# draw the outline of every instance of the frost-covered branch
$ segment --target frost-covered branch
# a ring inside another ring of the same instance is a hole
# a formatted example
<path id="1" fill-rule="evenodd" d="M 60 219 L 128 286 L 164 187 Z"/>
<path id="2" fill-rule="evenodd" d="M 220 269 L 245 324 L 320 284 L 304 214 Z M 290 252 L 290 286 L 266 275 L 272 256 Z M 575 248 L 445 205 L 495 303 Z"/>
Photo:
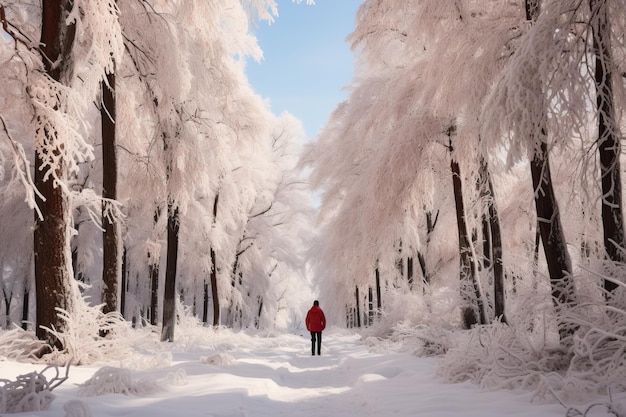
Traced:
<path id="1" fill-rule="evenodd" d="M 65 375 L 61 376 L 58 367 L 50 365 L 46 367 L 40 372 L 34 372 L 27 374 L 18 376 L 15 381 L 4 379 L 0 379 L 0 412 L 7 413 L 15 413 L 35 411 L 44 411 L 48 409 L 55 397 L 51 392 L 68 379 L 69 369 L 69 363 L 65 370 Z M 49 381 L 45 374 L 49 370 L 54 370 L 54 374 Z"/>

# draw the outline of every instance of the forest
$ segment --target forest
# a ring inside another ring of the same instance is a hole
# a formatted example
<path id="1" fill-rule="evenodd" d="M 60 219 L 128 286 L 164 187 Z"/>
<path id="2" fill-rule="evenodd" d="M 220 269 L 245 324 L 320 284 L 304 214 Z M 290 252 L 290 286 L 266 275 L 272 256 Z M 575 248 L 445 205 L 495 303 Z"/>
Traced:
<path id="1" fill-rule="evenodd" d="M 355 28 L 348 38 L 356 60 L 347 99 L 338 105 L 315 140 L 304 143 L 302 123 L 288 114 L 274 115 L 246 81 L 245 60 L 262 58 L 253 30 L 255 22 L 272 20 L 279 9 L 275 0 L 44 0 L 40 2 L 1 0 L 2 33 L 0 55 L 0 198 L 1 326 L 16 338 L 32 338 L 31 351 L 36 357 L 75 355 L 83 338 L 111 344 L 120 325 L 156 328 L 163 342 L 175 340 L 176 322 L 193 316 L 200 325 L 239 329 L 284 329 L 301 325 L 301 310 L 313 285 L 334 322 L 378 339 L 408 340 L 420 355 L 445 355 L 443 372 L 450 381 L 471 380 L 488 387 L 519 387 L 596 394 L 626 391 L 626 265 L 621 168 L 626 76 L 626 2 L 622 0 L 364 0 L 355 17 Z"/>

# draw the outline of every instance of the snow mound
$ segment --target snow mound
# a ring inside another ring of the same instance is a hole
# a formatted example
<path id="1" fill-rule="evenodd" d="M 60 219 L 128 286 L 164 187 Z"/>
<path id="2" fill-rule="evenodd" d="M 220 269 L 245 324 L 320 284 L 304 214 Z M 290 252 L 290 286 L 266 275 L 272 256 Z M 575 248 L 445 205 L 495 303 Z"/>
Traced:
<path id="1" fill-rule="evenodd" d="M 64 406 L 66 413 L 65 417 L 93 417 L 87 404 L 81 401 L 77 400 L 71 400 L 66 402 Z"/>
<path id="2" fill-rule="evenodd" d="M 226 353 L 218 353 L 213 355 L 199 358 L 201 363 L 223 367 L 227 367 L 231 366 L 236 362 L 235 358 L 230 355 Z"/>

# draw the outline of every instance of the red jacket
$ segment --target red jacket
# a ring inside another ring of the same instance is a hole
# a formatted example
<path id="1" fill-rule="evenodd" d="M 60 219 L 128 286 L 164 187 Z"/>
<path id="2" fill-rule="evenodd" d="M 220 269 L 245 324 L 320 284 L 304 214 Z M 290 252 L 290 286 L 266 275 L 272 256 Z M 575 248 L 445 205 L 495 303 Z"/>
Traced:
<path id="1" fill-rule="evenodd" d="M 308 331 L 313 332 L 320 332 L 324 330 L 326 325 L 326 321 L 325 316 L 322 310 L 319 306 L 313 306 L 308 312 L 306 318 L 306 327 Z"/>

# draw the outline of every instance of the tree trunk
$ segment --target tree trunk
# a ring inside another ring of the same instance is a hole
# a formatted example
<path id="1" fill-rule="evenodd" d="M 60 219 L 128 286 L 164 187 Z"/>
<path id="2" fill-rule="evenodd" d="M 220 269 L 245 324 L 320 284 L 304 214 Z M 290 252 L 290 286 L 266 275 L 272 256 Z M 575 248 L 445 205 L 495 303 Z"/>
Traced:
<path id="1" fill-rule="evenodd" d="M 23 330 L 28 330 L 29 314 L 29 308 L 30 294 L 27 286 L 25 286 L 24 290 L 24 294 L 22 306 L 22 326 L 21 326 Z"/>
<path id="2" fill-rule="evenodd" d="M 407 257 L 407 280 L 409 287 L 411 291 L 413 287 L 414 277 L 413 279 L 414 273 L 413 257 Z"/>
<path id="3" fill-rule="evenodd" d="M 425 250 L 428 250 L 428 248 L 431 238 L 433 232 L 438 220 L 439 212 L 438 210 L 433 220 L 433 213 L 430 211 L 426 211 L 426 241 Z M 426 262 L 424 254 L 420 251 L 418 251 L 417 254 L 421 272 L 422 272 L 423 292 L 425 295 L 427 286 L 430 285 L 431 278 L 429 273 L 427 269 Z"/>
<path id="4" fill-rule="evenodd" d="M 55 185 L 52 177 L 47 177 L 47 168 L 44 164 L 46 150 L 37 143 L 35 158 L 35 176 L 34 183 L 42 198 L 36 193 L 36 202 L 41 214 L 41 218 L 35 213 L 34 251 L 36 298 L 36 334 L 39 339 L 59 348 L 63 348 L 59 340 L 49 334 L 43 327 L 52 328 L 62 331 L 66 323 L 57 315 L 57 307 L 72 312 L 71 259 L 66 255 L 70 253 L 68 233 L 69 221 L 69 211 L 67 199 L 61 187 Z M 54 81 L 61 82 L 65 72 L 65 63 L 69 62 L 68 56 L 71 50 L 75 33 L 75 24 L 66 25 L 66 18 L 72 2 L 68 0 L 42 0 L 42 8 L 41 55 L 46 72 Z M 65 178 L 64 161 L 60 160 L 54 169 L 57 177 L 61 180 Z M 53 143 L 56 139 L 53 132 L 41 127 L 48 143 Z M 44 126 L 45 121 L 39 123 Z"/>
<path id="5" fill-rule="evenodd" d="M 373 294 L 373 290 L 371 286 L 369 286 L 368 289 L 368 312 L 367 316 L 368 320 L 367 321 L 369 327 L 373 324 L 374 313 Z"/>
<path id="6" fill-rule="evenodd" d="M 263 297 L 261 296 L 257 296 L 258 308 L 257 315 L 255 319 L 255 328 L 258 329 L 259 329 L 260 323 L 263 307 Z"/>
<path id="7" fill-rule="evenodd" d="M 150 325 L 156 326 L 158 322 L 158 292 L 159 284 L 160 262 L 160 258 L 149 252 L 148 255 L 148 268 L 151 293 L 149 314 Z M 154 222 L 155 228 L 161 214 L 161 208 L 157 206 L 154 215 Z"/>
<path id="8" fill-rule="evenodd" d="M 360 328 L 361 326 L 360 307 L 360 303 L 359 290 L 357 285 L 355 290 L 356 306 L 356 311 L 357 323 L 357 327 Z"/>
<path id="9" fill-rule="evenodd" d="M 620 162 L 621 144 L 616 123 L 613 95 L 612 76 L 611 66 L 613 61 L 610 43 L 610 29 L 607 11 L 607 2 L 598 0 L 588 0 L 592 14 L 591 23 L 593 34 L 593 49 L 595 56 L 595 76 L 598 134 L 598 150 L 600 162 L 602 196 L 602 218 L 605 250 L 608 257 L 613 262 L 620 263 L 624 261 L 624 252 L 626 248 L 622 202 L 622 191 Z M 608 295 L 619 286 L 612 281 L 604 280 L 604 287 Z"/>
<path id="10" fill-rule="evenodd" d="M 467 329 L 478 323 L 485 323 L 484 310 L 482 303 L 482 298 L 476 281 L 475 270 L 475 261 L 472 254 L 470 238 L 468 233 L 465 215 L 460 167 L 454 156 L 452 141 L 452 136 L 455 132 L 455 127 L 451 126 L 447 133 L 449 138 L 449 147 L 451 156 L 450 163 L 452 175 L 456 211 L 460 261 L 460 293 L 462 301 L 461 311 L 463 327 Z"/>
<path id="11" fill-rule="evenodd" d="M 11 324 L 10 311 L 10 307 L 12 299 L 12 292 L 8 292 L 5 287 L 4 289 L 3 287 L 3 296 L 5 304 L 5 329 L 9 329 Z"/>
<path id="12" fill-rule="evenodd" d="M 499 217 L 495 203 L 493 184 L 489 177 L 488 184 L 492 198 L 490 199 L 488 208 L 492 245 L 493 266 L 494 286 L 494 311 L 495 317 L 500 318 L 502 323 L 508 323 L 505 311 L 506 304 L 505 299 L 505 277 L 503 265 L 502 238 Z"/>
<path id="13" fill-rule="evenodd" d="M 216 255 L 212 246 L 210 252 L 211 262 L 212 268 L 210 276 L 212 296 L 213 308 L 213 326 L 215 327 L 219 326 L 220 320 L 220 304 L 218 294 L 217 271 L 216 259 Z M 213 212 L 213 222 L 215 225 L 216 219 L 218 206 L 219 194 L 216 194 L 214 201 Z"/>
<path id="14" fill-rule="evenodd" d="M 119 284 L 121 280 L 121 269 L 122 265 L 121 258 L 121 237 L 119 221 L 115 213 L 112 201 L 117 200 L 117 173 L 118 169 L 116 143 L 115 120 L 116 116 L 115 87 L 115 74 L 107 74 L 108 85 L 101 81 L 102 99 L 101 115 L 102 143 L 103 191 L 102 214 L 103 236 L 103 266 L 102 277 L 103 285 L 102 300 L 104 304 L 103 309 L 104 314 L 118 311 L 119 289 Z"/>
<path id="15" fill-rule="evenodd" d="M 173 342 L 176 319 L 176 283 L 177 263 L 179 236 L 179 210 L 171 200 L 168 204 L 167 248 L 167 253 L 163 305 L 163 319 L 162 326 L 161 341 L 166 341 Z"/>
<path id="16" fill-rule="evenodd" d="M 537 214 L 539 230 L 550 277 L 552 299 L 556 306 L 572 303 L 574 295 L 574 288 L 571 276 L 572 268 L 560 216 L 558 205 L 554 191 L 549 161 L 549 154 L 547 144 L 547 134 L 543 126 L 540 131 L 541 136 L 539 149 L 534 149 L 531 161 L 531 174 L 533 183 L 534 197 Z M 540 13 L 538 0 L 526 0 L 526 15 L 528 20 L 535 21 Z M 570 334 L 563 324 L 559 323 L 559 335 L 561 340 Z M 535 138 L 531 138 L 531 143 L 536 142 Z"/>
<path id="17" fill-rule="evenodd" d="M 205 326 L 208 322 L 208 315 L 209 293 L 209 284 L 205 279 L 203 283 L 203 307 L 202 321 Z"/>
<path id="18" fill-rule="evenodd" d="M 573 302 L 573 283 L 571 277 L 571 263 L 560 219 L 559 211 L 552 185 L 546 144 L 542 143 L 541 147 L 545 160 L 542 162 L 537 155 L 531 162 L 531 168 L 535 193 L 535 201 L 539 227 L 550 278 L 553 300 L 556 306 Z M 561 339 L 567 336 L 567 332 L 560 323 L 559 332 Z"/>
<path id="19" fill-rule="evenodd" d="M 487 162 L 482 156 L 480 160 L 479 177 L 481 199 L 486 203 L 486 210 L 483 211 L 483 249 L 484 259 L 483 266 L 487 269 L 491 269 L 493 275 L 494 285 L 494 317 L 500 318 L 501 322 L 506 323 L 505 311 L 504 276 L 502 257 L 502 251 L 501 232 L 499 218 L 495 204 L 495 195 L 492 181 Z"/>
<path id="20" fill-rule="evenodd" d="M 159 274 L 159 258 L 154 258 L 154 255 L 148 254 L 148 258 L 149 266 L 148 266 L 150 281 L 151 290 L 150 309 L 150 315 L 149 319 L 151 325 L 156 326 L 158 322 L 158 296 Z"/>
<path id="21" fill-rule="evenodd" d="M 553 300 L 558 304 L 571 303 L 572 297 L 573 285 L 571 281 L 571 274 L 572 270 L 571 263 L 560 218 L 559 210 L 552 183 L 548 152 L 546 143 L 542 141 L 541 148 L 542 155 L 536 155 L 531 162 L 531 171 L 535 196 L 535 202 L 538 219 L 538 223 L 551 282 Z"/>
<path id="22" fill-rule="evenodd" d="M 376 272 L 375 281 L 376 288 L 377 308 L 377 317 L 378 315 L 379 317 L 382 312 L 382 302 L 381 293 L 380 274 L 378 268 L 376 268 Z"/>
<path id="23" fill-rule="evenodd" d="M 126 293 L 128 289 L 128 282 L 127 275 L 128 277 L 127 258 L 127 253 L 125 245 L 122 251 L 122 263 L 121 280 L 120 303 L 120 312 L 123 317 L 127 316 L 125 311 L 126 303 Z"/>

